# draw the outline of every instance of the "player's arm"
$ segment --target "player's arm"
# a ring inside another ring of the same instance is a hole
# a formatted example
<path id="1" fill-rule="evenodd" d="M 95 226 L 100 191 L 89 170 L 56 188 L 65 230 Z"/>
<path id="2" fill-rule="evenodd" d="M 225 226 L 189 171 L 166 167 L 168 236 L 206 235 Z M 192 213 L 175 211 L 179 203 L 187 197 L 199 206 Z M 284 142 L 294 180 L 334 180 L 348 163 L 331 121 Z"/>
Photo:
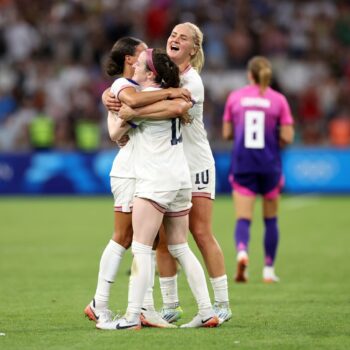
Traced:
<path id="1" fill-rule="evenodd" d="M 222 130 L 222 136 L 224 140 L 232 140 L 233 138 L 233 125 L 231 121 L 230 122 L 226 121 L 223 121 Z"/>
<path id="2" fill-rule="evenodd" d="M 281 95 L 281 113 L 280 120 L 279 139 L 280 147 L 284 147 L 287 145 L 292 143 L 294 139 L 294 133 L 293 118 L 291 112 L 290 107 L 285 96 Z"/>
<path id="3" fill-rule="evenodd" d="M 222 121 L 223 119 L 222 130 L 222 138 L 225 140 L 233 140 L 234 134 L 234 124 L 232 114 L 232 106 L 234 102 L 234 92 L 231 92 L 231 93 L 227 98 L 225 105 L 223 116 Z"/>
<path id="4" fill-rule="evenodd" d="M 131 127 L 131 125 L 127 123 L 118 117 L 115 113 L 111 112 L 108 112 L 107 121 L 109 135 L 112 141 L 116 142 L 122 138 L 122 136 L 126 134 Z"/>
<path id="5" fill-rule="evenodd" d="M 119 101 L 115 98 L 115 94 L 111 92 L 111 88 L 109 87 L 103 92 L 102 97 L 102 102 L 108 111 L 114 112 L 118 112 L 121 106 L 121 102 Z"/>
<path id="6" fill-rule="evenodd" d="M 146 106 L 134 108 L 123 104 L 119 112 L 119 117 L 127 121 L 132 119 L 135 117 L 145 117 L 148 119 L 166 119 L 175 118 L 184 115 L 192 106 L 192 102 L 187 101 L 182 98 L 175 98 L 177 99 L 160 101 Z"/>
<path id="7" fill-rule="evenodd" d="M 191 96 L 187 89 L 179 88 L 172 88 L 164 89 L 153 91 L 137 92 L 134 87 L 129 87 L 120 91 L 118 95 L 118 99 L 132 108 L 135 108 L 151 104 L 160 101 L 168 99 L 182 98 L 189 101 Z"/>
<path id="8" fill-rule="evenodd" d="M 279 137 L 280 135 L 280 145 L 281 147 L 285 147 L 287 145 L 292 143 L 294 139 L 294 126 L 292 125 L 281 125 L 280 128 Z"/>

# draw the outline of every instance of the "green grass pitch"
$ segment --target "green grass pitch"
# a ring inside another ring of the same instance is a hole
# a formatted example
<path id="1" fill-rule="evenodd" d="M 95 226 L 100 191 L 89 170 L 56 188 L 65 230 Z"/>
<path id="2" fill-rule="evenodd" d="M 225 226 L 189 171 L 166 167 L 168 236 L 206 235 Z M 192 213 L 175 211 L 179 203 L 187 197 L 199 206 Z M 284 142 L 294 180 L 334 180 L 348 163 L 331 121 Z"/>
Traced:
<path id="1" fill-rule="evenodd" d="M 231 197 L 220 197 L 215 201 L 214 229 L 224 252 L 228 276 L 233 319 L 216 329 L 143 329 L 139 331 L 104 332 L 96 330 L 93 323 L 83 317 L 83 310 L 94 294 L 100 255 L 111 235 L 113 222 L 112 197 L 61 197 L 41 198 L 3 197 L 0 201 L 0 350 L 25 349 L 95 349 L 183 349 L 328 349 L 350 349 L 350 197 L 289 197 L 285 196 L 280 204 L 280 221 L 281 237 L 276 267 L 282 283 L 266 286 L 261 280 L 263 261 L 261 207 L 260 202 L 256 204 L 255 219 L 251 228 L 249 283 L 244 285 L 236 285 L 232 279 L 235 268 L 235 253 L 232 241 L 232 234 L 234 222 Z M 111 305 L 114 310 L 125 311 L 127 296 L 128 272 L 131 256 L 129 251 L 125 257 L 112 290 Z M 179 275 L 179 295 L 185 313 L 182 322 L 190 320 L 196 312 L 196 307 L 183 273 Z M 155 296 L 157 307 L 161 306 L 158 278 L 156 279 Z"/>

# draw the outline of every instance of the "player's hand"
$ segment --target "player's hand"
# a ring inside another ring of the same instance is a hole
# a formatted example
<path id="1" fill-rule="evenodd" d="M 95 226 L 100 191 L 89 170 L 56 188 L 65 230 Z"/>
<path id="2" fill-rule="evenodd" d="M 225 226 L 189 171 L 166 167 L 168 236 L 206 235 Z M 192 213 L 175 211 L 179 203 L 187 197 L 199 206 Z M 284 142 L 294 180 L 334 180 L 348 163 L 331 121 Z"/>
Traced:
<path id="1" fill-rule="evenodd" d="M 170 96 L 169 94 L 169 99 L 182 98 L 186 100 L 187 101 L 191 101 L 191 94 L 187 89 L 183 88 L 169 88 Z"/>
<path id="2" fill-rule="evenodd" d="M 110 91 L 110 88 L 109 88 L 105 90 L 102 95 L 102 102 L 104 105 L 109 111 L 118 112 L 121 106 L 121 102 L 116 99 L 114 94 Z"/>
<path id="3" fill-rule="evenodd" d="M 137 116 L 137 115 L 134 109 L 133 109 L 127 105 L 123 103 L 118 113 L 118 117 L 124 120 L 124 121 L 128 121 L 132 119 Z"/>
<path id="4" fill-rule="evenodd" d="M 120 138 L 120 139 L 116 141 L 117 145 L 121 148 L 125 146 L 129 140 L 129 136 L 126 134 L 124 135 Z"/>
<path id="5" fill-rule="evenodd" d="M 180 120 L 182 124 L 190 124 L 192 121 L 192 119 L 189 113 L 187 112 L 185 113 L 184 114 L 180 116 Z"/>

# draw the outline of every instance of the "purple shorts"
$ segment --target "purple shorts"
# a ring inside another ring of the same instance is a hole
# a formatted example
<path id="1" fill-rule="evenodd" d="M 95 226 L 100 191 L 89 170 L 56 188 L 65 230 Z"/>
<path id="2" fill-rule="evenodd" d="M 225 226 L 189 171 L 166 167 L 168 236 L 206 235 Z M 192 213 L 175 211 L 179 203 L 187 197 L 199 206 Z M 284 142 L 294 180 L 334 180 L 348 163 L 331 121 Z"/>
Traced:
<path id="1" fill-rule="evenodd" d="M 243 195 L 248 196 L 255 196 L 260 193 L 264 198 L 269 199 L 274 199 L 278 197 L 284 184 L 284 179 L 281 173 L 245 173 L 243 174 L 229 175 L 229 181 L 231 184 L 233 190 Z"/>

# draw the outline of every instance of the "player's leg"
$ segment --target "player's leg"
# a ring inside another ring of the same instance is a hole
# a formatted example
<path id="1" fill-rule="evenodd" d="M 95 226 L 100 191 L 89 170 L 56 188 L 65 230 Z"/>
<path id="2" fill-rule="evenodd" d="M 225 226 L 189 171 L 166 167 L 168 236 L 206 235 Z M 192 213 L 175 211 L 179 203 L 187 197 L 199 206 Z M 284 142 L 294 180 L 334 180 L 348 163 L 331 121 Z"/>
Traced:
<path id="1" fill-rule="evenodd" d="M 209 274 L 214 293 L 214 307 L 216 312 L 219 317 L 221 322 L 229 320 L 233 316 L 229 306 L 227 276 L 225 269 L 224 257 L 221 248 L 214 235 L 212 228 L 212 222 L 213 200 L 215 197 L 215 167 L 214 167 L 192 175 L 192 208 L 189 217 L 189 222 L 190 230 L 203 257 Z"/>
<path id="2" fill-rule="evenodd" d="M 226 321 L 230 319 L 232 315 L 229 305 L 227 278 L 225 267 L 223 252 L 214 235 L 212 229 L 212 222 L 213 200 L 205 197 L 193 196 L 192 199 L 192 207 L 189 216 L 189 227 L 195 241 L 203 257 L 207 270 L 209 274 L 214 293 L 214 306 L 221 322 Z"/>
<path id="3" fill-rule="evenodd" d="M 163 318 L 161 313 L 160 313 L 155 310 L 153 294 L 155 274 L 156 256 L 156 248 L 159 243 L 159 232 L 153 244 L 152 250 L 151 269 L 151 281 L 146 291 L 146 292 L 142 307 L 141 322 L 143 326 L 161 328 L 170 328 L 177 327 L 172 325 Z M 133 281 L 131 275 L 130 280 L 129 288 Z"/>
<path id="4" fill-rule="evenodd" d="M 283 181 L 282 177 L 279 176 L 278 184 L 270 191 L 264 195 L 263 202 L 263 214 L 265 226 L 264 242 L 265 260 L 265 265 L 263 271 L 263 280 L 268 283 L 274 282 L 278 282 L 279 280 L 275 273 L 274 269 L 274 265 L 278 246 L 279 238 L 279 230 L 277 218 L 278 210 L 279 195 L 282 187 Z"/>
<path id="5" fill-rule="evenodd" d="M 129 291 L 129 301 L 126 316 L 129 322 L 137 322 L 140 316 L 142 305 L 146 292 L 146 290 L 150 284 L 151 280 L 152 246 L 162 221 L 164 213 L 161 207 L 149 200 L 141 198 L 135 198 L 132 219 L 134 233 L 132 246 L 132 250 L 134 258 L 133 264 L 132 277 L 133 282 Z"/>
<path id="6" fill-rule="evenodd" d="M 134 188 L 134 179 L 111 178 L 111 187 L 115 199 L 114 206 L 114 230 L 112 238 L 107 245 L 104 250 L 101 257 L 99 267 L 98 280 L 95 294 L 93 299 L 83 312 L 92 320 L 105 322 L 111 319 L 112 314 L 108 307 L 111 286 L 115 282 L 115 277 L 126 249 L 130 247 L 133 235 L 131 214 Z"/>
<path id="7" fill-rule="evenodd" d="M 144 299 L 142 308 L 146 310 L 153 311 L 155 311 L 153 294 L 154 282 L 155 273 L 156 259 L 156 247 L 158 246 L 159 238 L 159 233 L 153 243 L 152 251 L 151 268 L 151 282 L 146 291 L 145 297 Z"/>
<path id="8" fill-rule="evenodd" d="M 252 218 L 255 200 L 255 196 L 243 194 L 236 190 L 233 193 L 233 197 L 234 205 L 236 216 L 236 222 L 234 236 L 236 245 L 237 255 L 237 269 L 235 277 L 235 282 L 246 282 L 248 278 L 247 274 L 248 260 L 248 251 L 250 236 L 250 226 Z"/>
<path id="9" fill-rule="evenodd" d="M 189 247 L 187 242 L 188 220 L 188 215 L 183 216 L 171 217 L 165 217 L 164 222 L 167 234 L 169 251 L 179 262 L 186 276 L 192 292 L 197 302 L 199 311 L 197 316 L 189 323 L 181 326 L 185 328 L 206 327 L 218 326 L 219 321 L 215 314 L 211 304 L 206 282 L 204 271 L 199 262 Z"/>
<path id="10" fill-rule="evenodd" d="M 163 306 L 161 310 L 161 314 L 164 319 L 168 322 L 172 323 L 178 321 L 182 317 L 183 311 L 180 305 L 178 296 L 177 277 L 177 263 L 173 256 L 169 253 L 167 239 L 165 231 L 164 226 L 162 225 L 159 232 L 159 241 L 156 252 L 160 286 L 163 302 Z"/>

